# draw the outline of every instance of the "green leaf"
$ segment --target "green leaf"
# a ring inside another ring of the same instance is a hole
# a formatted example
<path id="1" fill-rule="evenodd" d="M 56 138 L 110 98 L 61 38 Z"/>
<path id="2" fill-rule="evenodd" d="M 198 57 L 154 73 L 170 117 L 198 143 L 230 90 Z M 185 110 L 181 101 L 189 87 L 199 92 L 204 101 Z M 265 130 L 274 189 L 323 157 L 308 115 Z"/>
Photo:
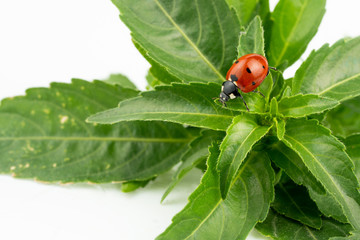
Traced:
<path id="1" fill-rule="evenodd" d="M 106 80 L 102 80 L 105 82 L 109 84 L 119 85 L 120 86 L 124 88 L 129 88 L 135 90 L 137 90 L 137 87 L 132 83 L 130 79 L 125 76 L 121 74 L 111 74 Z"/>
<path id="2" fill-rule="evenodd" d="M 306 49 L 307 45 L 316 33 L 319 25 L 325 12 L 325 6 L 326 0 L 280 0 L 272 14 L 272 18 L 273 22 L 271 30 L 271 37 L 266 51 L 270 65 L 283 70 L 292 65 L 295 61 L 299 59 Z"/>
<path id="3" fill-rule="evenodd" d="M 271 92 L 270 98 L 276 97 L 279 100 L 283 91 L 285 87 L 285 81 L 283 76 L 281 72 L 280 71 L 276 71 L 270 70 L 271 75 L 273 80 L 273 86 Z"/>
<path id="4" fill-rule="evenodd" d="M 278 139 L 281 140 L 284 138 L 285 132 L 285 127 L 286 123 L 284 119 L 276 119 L 275 117 L 274 121 L 275 120 L 276 127 L 277 133 L 276 131 Z"/>
<path id="5" fill-rule="evenodd" d="M 272 98 L 270 104 L 270 111 L 269 111 L 271 115 L 275 117 L 276 116 L 277 116 L 279 111 L 278 110 L 278 103 L 276 99 L 277 98 Z"/>
<path id="6" fill-rule="evenodd" d="M 239 39 L 239 44 L 237 49 L 238 53 L 238 58 L 245 55 L 253 53 L 256 53 L 264 56 L 265 55 L 264 48 L 264 30 L 262 26 L 262 22 L 259 16 L 256 16 L 250 23 L 246 30 L 246 31 L 241 33 Z M 240 2 L 242 1 L 237 1 Z"/>
<path id="7" fill-rule="evenodd" d="M 218 160 L 218 164 L 217 168 L 220 174 L 220 185 L 222 197 L 225 198 L 233 182 L 237 176 L 237 173 L 240 167 L 247 155 L 251 150 L 253 145 L 259 141 L 272 127 L 259 125 L 257 121 L 256 116 L 248 115 L 241 115 L 234 118 L 232 125 L 228 128 L 226 132 L 226 136 L 221 144 L 220 148 L 221 152 Z"/>
<path id="8" fill-rule="evenodd" d="M 328 218 L 323 218 L 322 220 L 323 224 L 321 229 L 319 230 L 309 227 L 298 222 L 293 221 L 279 214 L 272 210 L 271 209 L 266 219 L 263 223 L 257 224 L 256 229 L 264 235 L 276 240 L 307 240 L 312 239 L 317 240 L 328 239 L 335 236 L 347 236 L 349 232 L 352 228 L 349 224 L 344 224 Z"/>
<path id="9" fill-rule="evenodd" d="M 149 180 L 146 180 L 142 181 L 130 181 L 122 183 L 121 187 L 121 191 L 126 193 L 135 191 L 136 190 L 139 188 L 143 188 L 151 181 Z"/>
<path id="10" fill-rule="evenodd" d="M 260 114 L 264 114 L 265 112 L 265 102 L 266 104 L 264 97 L 263 97 L 257 93 L 249 92 L 251 93 L 240 93 L 243 97 L 249 108 L 250 113 Z M 227 102 L 226 103 L 226 109 L 233 111 L 237 111 L 249 113 L 248 112 L 246 108 L 242 99 L 238 98 L 235 99 L 232 99 Z M 223 105 L 219 100 L 215 100 L 216 105 L 220 106 L 218 107 L 223 107 Z"/>
<path id="11" fill-rule="evenodd" d="M 347 150 L 347 152 L 351 158 L 355 166 L 355 173 L 357 177 L 359 182 L 360 182 L 360 133 L 353 135 L 345 139 L 344 143 L 345 143 Z"/>
<path id="12" fill-rule="evenodd" d="M 342 104 L 328 112 L 323 123 L 326 126 L 330 128 L 333 134 L 337 136 L 346 137 L 351 135 L 355 133 L 360 133 L 360 97 L 356 97 L 356 98 L 348 100 L 342 103 Z"/>
<path id="13" fill-rule="evenodd" d="M 169 239 L 173 240 L 196 239 L 245 239 L 248 234 L 257 222 L 264 220 L 268 212 L 270 203 L 274 195 L 273 189 L 274 173 L 266 154 L 257 152 L 252 152 L 242 166 L 229 191 L 228 197 L 224 200 L 221 197 L 219 182 L 219 177 L 216 168 L 216 164 L 219 154 L 218 146 L 212 146 L 210 149 L 210 156 L 208 160 L 208 170 L 204 175 L 199 186 L 189 198 L 189 202 L 182 211 L 173 218 L 173 223 L 168 227 L 166 231 L 159 236 L 156 240 Z"/>
<path id="14" fill-rule="evenodd" d="M 45 88 L 29 89 L 25 97 L 18 97 L 3 100 L 0 109 L 0 123 L 2 127 L 0 133 L 0 146 L 2 157 L 0 164 L 0 172 L 5 173 L 11 172 L 15 177 L 28 178 L 33 178 L 43 181 L 75 182 L 84 181 L 99 183 L 104 182 L 138 180 L 147 180 L 169 169 L 178 162 L 181 155 L 187 149 L 187 145 L 193 138 L 181 125 L 155 122 L 150 123 L 142 122 L 123 123 L 111 126 L 99 126 L 95 124 L 86 124 L 85 119 L 89 115 L 114 106 L 121 100 L 137 96 L 138 92 L 130 89 L 109 85 L 100 81 L 96 81 L 92 83 L 74 79 L 71 84 L 53 83 L 49 89 Z"/>
<path id="15" fill-rule="evenodd" d="M 291 91 L 292 91 L 290 86 L 286 86 L 284 90 L 282 98 L 283 96 L 285 98 L 286 97 L 290 97 L 291 95 Z"/>
<path id="16" fill-rule="evenodd" d="M 271 206 L 278 212 L 292 219 L 299 221 L 304 224 L 317 229 L 320 229 L 322 225 L 321 214 L 317 208 L 316 204 L 311 200 L 306 188 L 298 185 L 297 185 L 291 181 L 286 183 L 280 183 L 275 186 L 275 199 Z"/>
<path id="17" fill-rule="evenodd" d="M 169 73 L 168 69 L 162 66 L 149 56 L 147 51 L 137 42 L 133 39 L 132 40 L 135 46 L 144 57 L 151 65 L 149 72 L 153 77 L 162 83 L 166 84 L 170 84 L 174 82 L 182 82 L 181 80 L 170 73 Z"/>
<path id="18" fill-rule="evenodd" d="M 312 173 L 322 184 L 328 192 L 332 194 L 342 207 L 344 213 L 348 219 L 350 224 L 356 229 L 360 229 L 360 194 L 358 190 L 359 184 L 352 170 L 353 164 L 345 152 L 345 146 L 329 133 L 331 132 L 324 127 L 320 126 L 316 120 L 303 120 L 305 119 L 295 120 L 287 120 L 286 128 L 286 132 L 283 142 L 299 154 L 305 164 Z"/>
<path id="19" fill-rule="evenodd" d="M 257 1 L 251 0 L 226 0 L 226 1 L 232 9 L 234 9 L 238 17 L 241 26 L 247 26 L 253 18 L 259 15 L 263 22 L 266 20 L 269 13 L 270 13 L 269 4 L 269 0 L 255 0 Z"/>
<path id="20" fill-rule="evenodd" d="M 278 142 L 271 145 L 271 147 L 267 152 L 271 160 L 279 167 L 284 170 L 289 177 L 296 183 L 299 185 L 303 185 L 308 188 L 310 196 L 315 202 L 322 213 L 328 217 L 332 217 L 339 221 L 343 222 L 347 222 L 347 220 L 343 213 L 342 209 L 338 202 L 334 198 L 331 194 L 327 193 L 323 187 L 308 169 L 305 165 L 300 157 L 294 151 L 287 147 L 282 142 Z"/>
<path id="21" fill-rule="evenodd" d="M 143 120 L 160 120 L 190 125 L 191 126 L 207 128 L 215 130 L 225 130 L 231 124 L 233 116 L 233 112 L 214 103 L 212 98 L 218 96 L 221 89 L 220 85 L 212 83 L 207 84 L 199 83 L 192 83 L 190 84 L 174 84 L 171 86 L 160 86 L 156 87 L 155 91 L 142 92 L 140 97 L 121 102 L 118 108 L 111 109 L 94 115 L 87 119 L 90 122 L 94 122 L 106 124 L 124 121 Z"/>
<path id="22" fill-rule="evenodd" d="M 352 39 L 341 40 L 334 44 L 333 46 L 325 45 L 317 51 L 313 51 L 307 59 L 296 72 L 293 82 L 292 93 L 295 94 L 299 92 L 304 93 L 314 93 L 324 97 L 335 99 L 341 102 L 355 97 L 360 95 L 360 37 Z"/>
<path id="23" fill-rule="evenodd" d="M 360 238 L 360 231 L 351 231 L 351 235 L 346 237 L 335 237 L 329 239 L 331 240 L 359 240 Z"/>
<path id="24" fill-rule="evenodd" d="M 225 1 L 211 0 L 185 0 L 181 1 L 157 0 L 142 1 L 140 5 L 138 1 L 130 0 L 113 0 L 113 3 L 119 8 L 121 20 L 126 24 L 131 31 L 133 39 L 146 50 L 147 54 L 155 61 L 165 68 L 169 73 L 186 82 L 222 82 L 227 71 L 231 65 L 233 60 L 236 56 L 234 49 L 238 40 L 239 25 Z"/>
<path id="25" fill-rule="evenodd" d="M 157 79 L 152 73 L 149 69 L 147 76 L 146 74 L 146 79 L 148 84 L 146 88 L 148 90 L 153 90 L 155 86 L 160 85 L 161 85 L 162 82 Z"/>
<path id="26" fill-rule="evenodd" d="M 299 118 L 307 116 L 312 114 L 319 113 L 332 108 L 336 107 L 340 103 L 338 101 L 324 97 L 321 97 L 317 95 L 310 94 L 304 95 L 300 94 L 294 96 L 282 98 L 279 103 L 279 112 L 285 117 Z"/>
<path id="27" fill-rule="evenodd" d="M 222 140 L 225 135 L 224 132 L 208 130 L 204 130 L 199 137 L 195 139 L 190 143 L 190 147 L 186 153 L 182 157 L 182 164 L 181 164 L 172 178 L 172 180 L 162 197 L 161 202 L 163 202 L 167 196 L 181 180 L 184 176 L 199 164 L 207 158 L 209 154 L 208 149 L 213 142 L 217 142 Z"/>
<path id="28" fill-rule="evenodd" d="M 287 147 L 284 143 L 280 142 L 275 142 L 277 143 L 271 145 L 267 151 L 268 155 L 273 162 L 279 167 L 284 170 L 287 175 L 296 183 L 299 185 L 303 185 L 317 192 L 326 193 L 323 187 L 309 171 L 302 161 L 300 157 L 291 149 Z"/>

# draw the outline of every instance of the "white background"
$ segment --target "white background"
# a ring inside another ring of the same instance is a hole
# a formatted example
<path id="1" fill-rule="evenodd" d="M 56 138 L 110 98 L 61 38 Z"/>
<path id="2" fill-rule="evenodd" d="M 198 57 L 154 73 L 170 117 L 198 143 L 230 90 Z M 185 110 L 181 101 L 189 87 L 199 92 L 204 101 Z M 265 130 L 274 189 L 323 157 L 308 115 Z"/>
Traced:
<path id="1" fill-rule="evenodd" d="M 0 98 L 23 94 L 26 89 L 32 87 L 47 87 L 52 81 L 67 82 L 74 77 L 88 80 L 105 78 L 111 73 L 122 73 L 130 77 L 140 89 L 145 89 L 145 76 L 149 65 L 133 46 L 128 29 L 121 22 L 118 17 L 118 11 L 109 0 L 65 0 L 61 1 L 47 0 L 19 0 L 15 1 L 0 0 Z M 119 185 L 106 184 L 98 185 L 79 184 L 62 186 L 56 185 L 47 185 L 29 180 L 14 179 L 9 176 L 0 176 L 0 239 L 11 240 L 34 239 L 43 240 L 102 239 L 147 240 L 153 239 L 169 225 L 174 214 L 182 209 L 186 202 L 187 197 L 195 188 L 199 181 L 200 173 L 195 171 L 181 183 L 162 205 L 159 201 L 172 173 L 161 177 L 144 189 L 128 194 L 122 193 Z M 340 38 L 360 36 L 360 2 L 356 0 L 328 0 L 326 14 L 318 32 L 302 59 L 303 61 L 311 50 L 319 48 L 325 42 L 333 43 Z M 291 77 L 301 61 L 285 73 L 287 77 Z M 259 235 L 254 233 L 247 239 L 258 239 Z M 275 0 L 270 2 L 273 9 L 277 1 Z"/>

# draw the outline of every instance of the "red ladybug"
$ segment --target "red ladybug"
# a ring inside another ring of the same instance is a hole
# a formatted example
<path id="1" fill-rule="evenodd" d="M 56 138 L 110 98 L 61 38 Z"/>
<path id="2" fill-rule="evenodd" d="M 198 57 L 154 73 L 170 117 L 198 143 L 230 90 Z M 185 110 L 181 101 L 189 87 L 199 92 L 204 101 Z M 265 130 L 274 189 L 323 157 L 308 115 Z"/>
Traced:
<path id="1" fill-rule="evenodd" d="M 243 101 L 248 111 L 249 111 L 248 107 L 242 96 L 238 91 L 238 89 L 245 93 L 251 92 L 251 91 L 259 93 L 263 96 L 262 92 L 254 91 L 263 81 L 269 73 L 269 68 L 267 59 L 263 56 L 258 54 L 248 54 L 243 56 L 236 60 L 229 70 L 226 76 L 227 81 L 222 84 L 222 90 L 220 94 L 220 101 L 226 106 L 226 102 L 230 99 L 234 99 L 240 97 Z"/>

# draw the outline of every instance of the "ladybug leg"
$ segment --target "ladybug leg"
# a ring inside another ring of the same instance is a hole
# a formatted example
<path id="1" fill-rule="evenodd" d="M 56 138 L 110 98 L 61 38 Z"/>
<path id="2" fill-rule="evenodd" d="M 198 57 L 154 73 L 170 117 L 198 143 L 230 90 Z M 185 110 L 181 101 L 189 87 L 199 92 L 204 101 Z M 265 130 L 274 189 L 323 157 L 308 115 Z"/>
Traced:
<path id="1" fill-rule="evenodd" d="M 263 97 L 265 98 L 265 95 L 260 92 L 261 91 L 254 90 L 251 92 L 258 93 Z"/>
<path id="2" fill-rule="evenodd" d="M 242 95 L 236 90 L 234 93 L 235 96 L 241 98 L 247 110 L 248 112 L 249 110 L 248 106 Z"/>

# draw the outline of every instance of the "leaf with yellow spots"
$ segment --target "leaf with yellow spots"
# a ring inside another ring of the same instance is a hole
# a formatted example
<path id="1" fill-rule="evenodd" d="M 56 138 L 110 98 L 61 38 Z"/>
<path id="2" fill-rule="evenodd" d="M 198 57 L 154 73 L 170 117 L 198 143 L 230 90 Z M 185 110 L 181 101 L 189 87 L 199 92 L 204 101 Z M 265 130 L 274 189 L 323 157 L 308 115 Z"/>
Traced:
<path id="1" fill-rule="evenodd" d="M 0 152 L 2 157 L 0 163 L 0 173 L 12 173 L 15 177 L 32 178 L 43 181 L 56 182 L 71 182 L 86 181 L 99 183 L 106 182 L 133 180 L 147 180 L 167 170 L 179 161 L 181 154 L 187 149 L 187 145 L 192 138 L 191 134 L 180 125 L 167 123 L 153 122 L 133 122 L 110 125 L 101 125 L 85 123 L 85 119 L 92 114 L 116 106 L 119 101 L 138 96 L 138 91 L 118 86 L 113 86 L 100 81 L 88 82 L 74 79 L 71 84 L 53 83 L 50 88 L 37 88 L 27 90 L 27 95 L 3 100 L 0 109 Z"/>

